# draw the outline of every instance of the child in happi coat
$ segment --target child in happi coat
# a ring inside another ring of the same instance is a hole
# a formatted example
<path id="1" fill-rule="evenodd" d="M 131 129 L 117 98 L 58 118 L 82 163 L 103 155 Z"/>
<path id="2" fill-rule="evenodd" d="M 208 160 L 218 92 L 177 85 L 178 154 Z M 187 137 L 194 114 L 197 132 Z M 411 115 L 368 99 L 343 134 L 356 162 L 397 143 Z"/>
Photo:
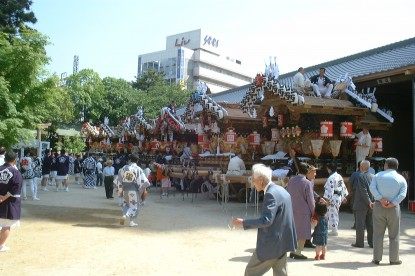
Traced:
<path id="1" fill-rule="evenodd" d="M 315 250 L 316 253 L 315 260 L 325 260 L 325 256 L 327 248 L 326 249 L 328 234 L 328 220 L 326 216 L 327 210 L 327 205 L 319 200 L 317 200 L 315 207 L 315 211 L 312 220 L 312 225 L 315 225 L 313 236 L 312 234 L 313 239 L 312 243 L 316 245 Z"/>

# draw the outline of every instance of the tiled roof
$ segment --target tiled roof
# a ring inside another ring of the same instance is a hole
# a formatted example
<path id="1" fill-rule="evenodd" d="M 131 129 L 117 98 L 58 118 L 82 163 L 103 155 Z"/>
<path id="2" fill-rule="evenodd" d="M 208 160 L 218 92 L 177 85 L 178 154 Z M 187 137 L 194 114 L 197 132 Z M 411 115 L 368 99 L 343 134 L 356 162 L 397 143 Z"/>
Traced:
<path id="1" fill-rule="evenodd" d="M 222 102 L 229 103 L 240 103 L 242 99 L 245 95 L 249 88 L 251 84 L 247 84 L 249 85 L 246 85 L 228 90 L 221 92 L 209 95 L 212 99 L 219 103 L 224 103 Z"/>
<path id="2" fill-rule="evenodd" d="M 352 55 L 331 61 L 306 68 L 305 69 L 307 78 L 317 74 L 320 67 L 325 67 L 327 76 L 333 81 L 347 73 L 352 77 L 357 77 L 387 71 L 412 65 L 415 65 L 415 37 L 410 39 L 405 40 Z M 219 103 L 223 102 L 230 103 L 240 103 L 251 84 L 209 95 L 214 100 Z M 279 76 L 279 83 L 291 87 L 292 78 L 298 71 L 293 71 Z"/>
<path id="3" fill-rule="evenodd" d="M 319 68 L 324 66 L 326 69 L 326 75 L 333 81 L 347 73 L 352 77 L 358 77 L 391 70 L 408 66 L 415 65 L 415 37 L 410 39 L 405 40 L 352 55 L 331 61 L 306 68 L 305 67 L 306 76 L 309 77 L 318 74 Z M 280 75 L 279 82 L 284 85 L 291 86 L 292 78 L 298 72 L 296 71 Z"/>

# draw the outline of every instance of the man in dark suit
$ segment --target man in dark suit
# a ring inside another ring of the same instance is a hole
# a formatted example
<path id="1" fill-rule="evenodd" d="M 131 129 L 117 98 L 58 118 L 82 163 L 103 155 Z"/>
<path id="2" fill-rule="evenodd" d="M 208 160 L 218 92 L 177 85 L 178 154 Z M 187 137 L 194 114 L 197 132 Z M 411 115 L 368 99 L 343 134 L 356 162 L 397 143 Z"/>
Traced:
<path id="1" fill-rule="evenodd" d="M 364 244 L 365 228 L 367 232 L 367 239 L 369 246 L 373 248 L 373 231 L 372 212 L 374 199 L 369 189 L 370 184 L 372 180 L 373 175 L 368 172 L 370 165 L 370 161 L 364 160 L 360 162 L 360 173 L 355 184 L 356 186 L 354 191 L 353 210 L 355 214 L 356 224 L 356 242 L 351 245 L 354 247 L 358 247 L 363 248 Z"/>
<path id="2" fill-rule="evenodd" d="M 272 268 L 274 275 L 287 275 L 287 257 L 285 253 L 296 250 L 296 233 L 293 216 L 291 198 L 288 192 L 283 188 L 275 184 L 271 181 L 272 173 L 271 169 L 262 164 L 257 164 L 252 167 L 252 181 L 257 191 L 264 191 L 264 198 L 260 217 L 256 219 L 248 219 L 234 218 L 233 223 L 236 227 L 240 227 L 245 229 L 253 229 L 258 228 L 256 249 L 253 254 L 245 270 L 245 276 L 254 275 L 263 275 Z"/>

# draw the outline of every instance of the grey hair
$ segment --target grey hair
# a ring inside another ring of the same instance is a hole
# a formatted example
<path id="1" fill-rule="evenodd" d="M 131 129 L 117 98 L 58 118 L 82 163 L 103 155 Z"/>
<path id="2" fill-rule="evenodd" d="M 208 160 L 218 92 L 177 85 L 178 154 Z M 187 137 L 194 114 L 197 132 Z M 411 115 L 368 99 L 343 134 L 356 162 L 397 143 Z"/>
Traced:
<path id="1" fill-rule="evenodd" d="M 370 162 L 368 160 L 364 160 L 360 162 L 360 166 L 362 170 L 366 172 L 367 171 L 368 171 L 370 167 Z"/>
<path id="2" fill-rule="evenodd" d="M 268 184 L 272 179 L 272 172 L 271 168 L 259 163 L 252 166 L 252 176 L 255 177 L 262 177 Z"/>
<path id="3" fill-rule="evenodd" d="M 385 160 L 385 164 L 387 165 L 388 169 L 392 169 L 397 170 L 399 165 L 399 163 L 397 159 L 392 157 L 390 157 Z"/>

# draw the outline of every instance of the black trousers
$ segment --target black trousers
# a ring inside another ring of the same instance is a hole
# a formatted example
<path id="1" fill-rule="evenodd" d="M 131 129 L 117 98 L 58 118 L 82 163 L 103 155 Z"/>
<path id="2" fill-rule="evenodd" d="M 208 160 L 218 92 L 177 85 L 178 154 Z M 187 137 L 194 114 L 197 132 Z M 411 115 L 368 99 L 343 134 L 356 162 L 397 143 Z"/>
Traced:
<path id="1" fill-rule="evenodd" d="M 114 176 L 105 176 L 104 181 L 105 191 L 107 200 L 108 199 L 113 197 L 113 184 Z"/>
<path id="2" fill-rule="evenodd" d="M 97 176 L 97 186 L 102 186 L 103 182 L 103 175 L 102 173 L 98 173 Z"/>

